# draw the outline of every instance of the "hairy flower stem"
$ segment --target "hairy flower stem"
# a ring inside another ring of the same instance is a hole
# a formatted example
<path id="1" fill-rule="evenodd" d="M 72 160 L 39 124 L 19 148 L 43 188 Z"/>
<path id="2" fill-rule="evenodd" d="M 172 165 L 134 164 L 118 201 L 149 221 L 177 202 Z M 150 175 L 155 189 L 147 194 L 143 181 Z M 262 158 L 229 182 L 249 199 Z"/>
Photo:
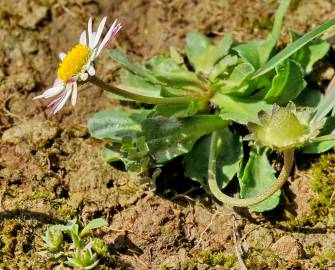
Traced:
<path id="1" fill-rule="evenodd" d="M 255 197 L 251 198 L 244 199 L 234 198 L 227 195 L 222 192 L 219 187 L 216 180 L 216 154 L 217 132 L 213 132 L 211 140 L 210 151 L 208 168 L 208 181 L 210 189 L 215 198 L 224 203 L 231 206 L 242 207 L 248 207 L 259 203 L 267 199 L 282 187 L 288 178 L 293 165 L 294 155 L 294 149 L 288 149 L 283 151 L 284 157 L 284 164 L 279 176 L 274 184 L 267 190 L 261 194 Z"/>
<path id="2" fill-rule="evenodd" d="M 171 97 L 163 98 L 157 97 L 153 97 L 145 96 L 131 92 L 111 85 L 107 84 L 100 79 L 95 76 L 91 76 L 88 80 L 90 82 L 103 89 L 104 90 L 117 95 L 140 102 L 150 104 L 157 104 L 155 105 L 164 104 L 168 104 L 185 103 L 196 100 L 200 100 L 201 96 L 193 96 Z"/>

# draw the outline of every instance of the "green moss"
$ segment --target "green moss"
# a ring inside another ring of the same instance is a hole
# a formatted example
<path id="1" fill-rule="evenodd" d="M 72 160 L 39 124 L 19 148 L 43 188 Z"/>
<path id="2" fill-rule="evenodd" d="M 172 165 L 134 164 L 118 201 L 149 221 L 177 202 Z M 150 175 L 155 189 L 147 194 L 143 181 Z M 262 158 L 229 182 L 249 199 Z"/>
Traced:
<path id="1" fill-rule="evenodd" d="M 77 212 L 77 210 L 68 205 L 65 200 L 62 200 L 59 205 L 55 207 L 55 213 L 56 217 L 62 220 L 70 220 Z"/>
<path id="2" fill-rule="evenodd" d="M 232 255 L 231 256 L 227 256 L 225 259 L 225 266 L 230 269 L 234 266 L 233 265 L 237 262 L 237 260 L 236 256 Z"/>
<path id="3" fill-rule="evenodd" d="M 301 218 L 300 223 L 303 225 L 314 225 L 319 222 L 327 223 L 325 224 L 330 227 L 335 227 L 335 198 L 332 198 L 333 194 L 335 190 L 335 153 L 331 153 L 321 156 L 320 159 L 311 167 L 313 178 L 311 184 L 311 188 L 317 195 L 310 203 L 310 208 L 311 210 L 309 214 Z"/>
<path id="4" fill-rule="evenodd" d="M 50 192 L 50 191 L 43 188 L 44 189 L 40 189 L 34 192 L 30 195 L 28 199 L 30 200 L 37 199 L 47 199 L 49 200 L 54 198 L 55 196 L 56 195 L 52 192 Z"/>
<path id="5" fill-rule="evenodd" d="M 200 261 L 201 262 L 211 266 L 215 266 L 219 265 L 224 266 L 224 267 L 229 269 L 233 266 L 236 261 L 236 257 L 234 256 L 228 256 L 226 255 L 222 252 L 213 252 L 208 249 L 205 249 L 200 252 L 198 257 Z"/>
<path id="6" fill-rule="evenodd" d="M 323 268 L 327 266 L 329 264 L 333 264 L 335 261 L 335 251 L 333 250 L 329 250 L 325 252 L 323 252 L 320 256 L 316 256 L 314 260 L 314 258 L 312 259 L 313 265 L 314 267 L 318 267 L 318 269 L 322 267 Z"/>
<path id="7" fill-rule="evenodd" d="M 4 255 L 9 255 L 14 253 L 16 244 L 16 238 L 17 230 L 19 225 L 14 221 L 10 220 L 4 220 L 3 225 L 2 223 L 1 243 L 1 253 L 6 254 Z"/>
<path id="8" fill-rule="evenodd" d="M 197 264 L 195 260 L 193 259 L 186 259 L 185 261 L 181 263 L 179 269 L 182 270 L 196 270 L 197 268 Z"/>
<path id="9" fill-rule="evenodd" d="M 319 159 L 319 161 L 312 166 L 312 171 L 314 178 L 311 184 L 312 189 L 319 195 L 319 202 L 324 205 L 329 206 L 333 206 L 335 205 L 331 198 L 334 192 L 335 188 L 335 153 L 324 155 Z"/>
<path id="10" fill-rule="evenodd" d="M 311 189 L 317 194 L 309 203 L 310 211 L 298 219 L 292 214 L 287 211 L 285 212 L 286 216 L 289 220 L 288 225 L 293 229 L 304 226 L 313 226 L 320 222 L 331 228 L 335 228 L 335 197 L 333 194 L 335 191 L 335 153 L 332 153 L 321 156 L 317 162 L 312 165 L 311 170 L 313 178 L 311 182 Z"/>
<path id="11" fill-rule="evenodd" d="M 248 256 L 245 260 L 246 267 L 249 269 L 286 269 L 284 268 L 280 268 L 282 264 L 278 263 L 282 260 L 270 249 L 265 249 L 260 253 L 255 251 L 248 254 Z"/>
<path id="12" fill-rule="evenodd" d="M 15 218 L 5 219 L 0 221 L 0 269 L 6 270 L 17 269 L 51 269 L 51 264 L 44 261 L 37 253 L 35 248 L 40 234 L 42 229 L 39 222 L 35 220 L 27 220 L 25 221 Z"/>
<path id="13" fill-rule="evenodd" d="M 93 245 L 92 247 L 95 252 L 100 256 L 104 258 L 108 257 L 109 253 L 108 252 L 108 247 L 103 240 L 98 238 L 94 238 L 93 241 Z"/>

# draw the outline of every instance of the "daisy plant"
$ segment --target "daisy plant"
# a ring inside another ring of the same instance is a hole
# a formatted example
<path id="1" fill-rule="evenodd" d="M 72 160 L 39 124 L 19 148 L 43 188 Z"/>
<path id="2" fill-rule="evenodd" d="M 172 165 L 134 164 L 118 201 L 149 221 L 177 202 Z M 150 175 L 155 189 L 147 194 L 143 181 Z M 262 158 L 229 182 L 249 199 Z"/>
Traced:
<path id="1" fill-rule="evenodd" d="M 331 46 L 327 41 L 318 38 L 326 31 L 335 25 L 335 19 L 326 22 L 305 35 L 290 30 L 291 42 L 279 52 L 276 45 L 280 36 L 282 22 L 290 1 L 282 0 L 274 17 L 273 29 L 265 39 L 250 40 L 244 43 L 235 42 L 231 33 L 226 33 L 221 39 L 214 42 L 199 32 L 187 33 L 185 50 L 180 50 L 171 46 L 170 52 L 155 56 L 141 63 L 135 63 L 124 53 L 117 49 L 109 50 L 109 56 L 123 67 L 119 70 L 120 81 L 119 85 L 111 85 L 98 78 L 92 68 L 92 62 L 105 45 L 104 40 L 94 53 L 102 31 L 100 26 L 96 35 L 92 34 L 89 21 L 88 37 L 90 54 L 74 57 L 73 63 L 80 63 L 73 72 L 63 73 L 63 66 L 68 65 L 65 57 L 58 71 L 58 76 L 64 83 L 73 78 L 95 84 L 110 93 L 111 98 L 115 98 L 132 103 L 152 104 L 143 107 L 136 105 L 136 109 L 127 109 L 117 108 L 96 113 L 88 122 L 88 127 L 92 136 L 108 142 L 101 153 L 106 162 L 122 161 L 127 170 L 142 173 L 150 172 L 177 158 L 183 162 L 185 176 L 200 183 L 203 188 L 219 200 L 233 206 L 248 207 L 255 211 L 267 211 L 279 205 L 280 189 L 287 179 L 292 167 L 295 151 L 305 154 L 325 152 L 335 146 L 335 119 L 332 113 L 335 103 L 335 87 L 324 94 L 318 89 L 313 89 L 306 80 L 313 71 L 314 64 L 326 56 Z M 269 157 L 275 157 L 274 152 L 283 154 L 283 167 L 277 179 Z M 222 190 L 232 181 L 236 181 L 240 187 L 239 199 L 224 194 Z M 71 86 L 51 103 L 53 112 L 59 111 Z M 121 26 L 115 23 L 107 39 L 115 35 Z M 53 88 L 41 96 L 46 97 L 63 90 Z"/>

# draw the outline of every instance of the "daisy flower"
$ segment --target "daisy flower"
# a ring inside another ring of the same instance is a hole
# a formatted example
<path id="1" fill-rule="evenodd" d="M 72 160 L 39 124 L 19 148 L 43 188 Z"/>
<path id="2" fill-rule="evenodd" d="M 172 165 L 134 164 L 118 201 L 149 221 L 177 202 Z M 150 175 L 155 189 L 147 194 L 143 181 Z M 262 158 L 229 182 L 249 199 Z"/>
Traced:
<path id="1" fill-rule="evenodd" d="M 93 22 L 91 17 L 89 20 L 87 30 L 82 32 L 79 40 L 79 44 L 75 46 L 66 54 L 62 52 L 58 54 L 61 61 L 57 71 L 57 78 L 54 82 L 53 86 L 45 91 L 44 93 L 38 96 L 34 97 L 34 99 L 48 98 L 54 97 L 52 101 L 47 105 L 51 110 L 51 114 L 57 113 L 65 104 L 67 100 L 71 97 L 71 102 L 74 107 L 76 103 L 78 87 L 78 82 L 84 82 L 91 76 L 95 76 L 95 69 L 93 64 L 94 60 L 98 57 L 101 52 L 122 27 L 120 23 L 118 23 L 116 19 L 105 36 L 102 39 L 102 33 L 104 29 L 107 17 L 104 17 L 101 21 L 96 32 L 93 32 L 92 27 Z"/>

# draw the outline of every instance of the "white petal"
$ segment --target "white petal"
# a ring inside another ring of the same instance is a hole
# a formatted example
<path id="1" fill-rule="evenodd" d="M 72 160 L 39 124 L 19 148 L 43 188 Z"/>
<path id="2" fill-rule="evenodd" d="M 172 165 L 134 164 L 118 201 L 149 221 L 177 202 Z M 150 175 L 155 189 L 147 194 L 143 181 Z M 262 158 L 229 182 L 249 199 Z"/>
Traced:
<path id="1" fill-rule="evenodd" d="M 117 24 L 117 20 L 114 21 L 114 22 L 107 33 L 100 45 L 97 52 L 97 56 L 99 55 L 102 50 L 107 44 L 111 38 L 112 37 L 116 35 L 117 33 L 121 28 L 121 24 Z"/>
<path id="2" fill-rule="evenodd" d="M 97 48 L 93 49 L 91 49 L 91 56 L 88 62 L 89 63 L 93 62 L 96 58 L 97 57 L 96 52 L 97 54 Z"/>
<path id="3" fill-rule="evenodd" d="M 75 106 L 76 104 L 77 99 L 77 95 L 78 89 L 76 81 L 74 84 L 73 82 L 73 88 L 72 92 L 71 101 L 72 106 Z"/>
<path id="4" fill-rule="evenodd" d="M 33 100 L 35 100 L 39 99 L 44 98 L 44 97 L 43 93 L 42 95 L 40 95 L 33 97 Z"/>
<path id="5" fill-rule="evenodd" d="M 81 34 L 79 42 L 81 44 L 87 46 L 87 42 L 86 31 L 83 31 Z"/>
<path id="6" fill-rule="evenodd" d="M 67 53 L 62 52 L 61 51 L 58 55 L 61 61 L 62 60 L 65 58 L 66 54 Z"/>
<path id="7" fill-rule="evenodd" d="M 61 93 L 50 102 L 49 103 L 47 107 L 49 108 L 50 107 L 55 107 L 57 102 L 57 105 L 61 99 L 66 95 L 66 91 L 64 91 Z"/>
<path id="8" fill-rule="evenodd" d="M 95 69 L 92 65 L 91 66 L 90 65 L 88 69 L 88 73 L 90 76 L 94 76 L 96 72 L 95 73 Z"/>
<path id="9" fill-rule="evenodd" d="M 89 48 L 92 49 L 93 49 L 93 44 L 96 36 L 96 32 L 92 32 L 92 36 L 90 44 L 89 43 Z"/>
<path id="10" fill-rule="evenodd" d="M 63 84 L 59 84 L 53 87 L 48 89 L 42 94 L 33 98 L 33 99 L 48 98 L 55 96 L 62 92 L 64 90 L 64 86 Z"/>
<path id="11" fill-rule="evenodd" d="M 57 103 L 57 105 L 55 104 L 56 105 L 53 110 L 53 114 L 55 114 L 64 106 L 72 91 L 71 85 L 67 85 L 66 89 L 66 93 Z"/>
<path id="12" fill-rule="evenodd" d="M 58 84 L 62 84 L 63 85 L 64 84 L 63 81 L 57 78 L 56 78 L 53 83 L 53 87 L 57 86 Z"/>
<path id="13" fill-rule="evenodd" d="M 92 45 L 92 49 L 96 47 L 101 37 L 101 35 L 103 31 L 107 18 L 108 17 L 104 17 L 100 23 L 95 37 L 94 39 L 94 43 Z"/>
<path id="14" fill-rule="evenodd" d="M 92 41 L 92 19 L 90 16 L 88 23 L 88 30 L 87 28 L 88 34 L 88 40 L 89 48 Z"/>

